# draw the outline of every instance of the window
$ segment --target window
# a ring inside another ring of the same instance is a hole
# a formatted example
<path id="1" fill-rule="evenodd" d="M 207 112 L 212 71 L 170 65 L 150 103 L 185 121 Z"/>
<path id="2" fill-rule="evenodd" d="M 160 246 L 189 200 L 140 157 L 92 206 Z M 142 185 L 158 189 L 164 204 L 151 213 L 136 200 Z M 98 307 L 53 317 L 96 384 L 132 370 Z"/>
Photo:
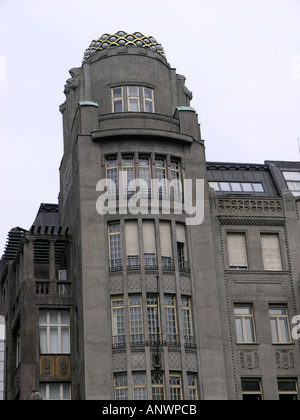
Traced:
<path id="1" fill-rule="evenodd" d="M 124 297 L 116 297 L 111 300 L 112 320 L 112 330 L 113 348 L 122 348 L 126 347 L 125 328 L 124 304 Z"/>
<path id="2" fill-rule="evenodd" d="M 123 88 L 121 87 L 117 88 L 112 89 L 112 93 L 113 111 L 115 113 L 122 113 L 123 111 Z"/>
<path id="3" fill-rule="evenodd" d="M 275 305 L 271 305 L 269 308 L 271 326 L 272 334 L 272 339 L 274 344 L 286 344 L 291 343 L 291 338 L 287 306 Z"/>
<path id="4" fill-rule="evenodd" d="M 115 399 L 116 401 L 127 400 L 128 400 L 128 385 L 127 374 L 115 374 L 114 377 L 114 381 Z"/>
<path id="5" fill-rule="evenodd" d="M 182 186 L 180 172 L 180 165 L 179 161 L 173 159 L 172 161 L 171 159 L 171 181 L 173 189 L 173 199 L 179 201 L 183 200 L 182 199 Z"/>
<path id="6" fill-rule="evenodd" d="M 176 231 L 177 251 L 178 263 L 179 267 L 179 271 L 184 272 L 189 271 L 189 266 L 187 261 L 186 248 L 186 237 L 185 226 L 182 224 L 178 224 L 177 222 L 176 227 Z"/>
<path id="7" fill-rule="evenodd" d="M 135 194 L 136 190 L 135 184 L 134 179 L 135 181 L 135 175 L 134 158 L 132 157 L 123 157 L 122 161 L 123 181 L 123 198 L 130 198 L 131 196 Z"/>
<path id="8" fill-rule="evenodd" d="M 218 192 L 220 191 L 224 192 L 243 193 L 264 193 L 264 187 L 262 183 L 239 182 L 223 182 L 210 181 L 209 186 Z"/>
<path id="9" fill-rule="evenodd" d="M 40 347 L 40 354 L 70 354 L 70 314 L 68 310 L 63 311 L 51 310 L 40 310 L 39 319 Z"/>
<path id="10" fill-rule="evenodd" d="M 227 233 L 227 239 L 229 259 L 229 263 L 230 269 L 239 270 L 248 270 L 248 262 L 246 246 L 246 235 L 243 233 Z"/>
<path id="11" fill-rule="evenodd" d="M 170 373 L 170 388 L 171 400 L 175 401 L 179 401 L 183 399 L 182 392 L 182 378 L 180 373 Z"/>
<path id="12" fill-rule="evenodd" d="M 118 199 L 119 197 L 119 189 L 118 168 L 118 164 L 117 157 L 106 158 L 106 177 L 108 181 L 108 198 L 111 199 Z"/>
<path id="13" fill-rule="evenodd" d="M 144 181 L 144 185 L 141 184 L 140 191 L 141 197 L 144 198 L 150 198 L 151 196 L 151 172 L 150 167 L 151 169 L 150 161 L 149 157 L 140 157 L 139 160 L 139 179 L 143 181 Z"/>
<path id="14" fill-rule="evenodd" d="M 129 296 L 129 309 L 130 325 L 131 345 L 132 347 L 137 346 L 144 346 L 143 324 L 142 303 L 142 298 L 140 295 L 134 296 Z"/>
<path id="15" fill-rule="evenodd" d="M 155 178 L 158 182 L 157 189 L 158 198 L 163 199 L 167 198 L 167 187 L 166 178 L 167 180 L 166 173 L 166 162 L 164 158 L 156 158 L 155 161 Z"/>
<path id="16" fill-rule="evenodd" d="M 121 240 L 120 227 L 120 223 L 112 223 L 108 225 L 109 239 L 109 244 L 110 266 L 110 271 L 117 271 L 122 269 L 122 259 Z"/>
<path id="17" fill-rule="evenodd" d="M 164 297 L 165 309 L 165 320 L 166 324 L 167 344 L 169 346 L 177 346 L 179 345 L 178 334 L 177 326 L 176 309 L 176 303 L 175 296 L 166 296 Z"/>
<path id="18" fill-rule="evenodd" d="M 143 223 L 143 231 L 144 253 L 144 259 L 145 269 L 157 269 L 156 250 L 155 230 L 155 226 L 154 221 L 150 220 L 144 220 Z"/>
<path id="19" fill-rule="evenodd" d="M 146 113 L 153 113 L 155 112 L 154 105 L 154 89 L 144 88 L 144 109 Z"/>
<path id="20" fill-rule="evenodd" d="M 160 236 L 161 248 L 162 262 L 162 266 L 163 270 L 172 270 L 173 268 L 172 259 L 172 255 L 171 234 L 171 224 L 168 222 L 161 221 L 160 224 Z"/>
<path id="21" fill-rule="evenodd" d="M 282 263 L 280 247 L 279 236 L 278 234 L 261 234 L 262 253 L 263 257 L 264 270 L 275 271 L 281 271 L 283 267 L 282 268 Z"/>
<path id="22" fill-rule="evenodd" d="M 133 384 L 133 400 L 146 400 L 147 398 L 146 378 L 146 374 L 144 373 L 134 373 L 132 374 Z"/>
<path id="23" fill-rule="evenodd" d="M 137 87 L 128 87 L 128 108 L 129 112 L 139 112 L 140 110 L 139 90 L 139 88 Z"/>
<path id="24" fill-rule="evenodd" d="M 197 375 L 188 373 L 187 377 L 188 387 L 188 399 L 191 400 L 195 401 L 198 400 L 198 396 L 197 381 Z"/>
<path id="25" fill-rule="evenodd" d="M 150 346 L 154 346 L 162 344 L 161 343 L 161 337 L 160 333 L 161 329 L 160 324 L 159 301 L 159 299 L 158 295 L 152 295 L 152 294 L 147 296 L 147 312 L 148 322 L 149 340 Z"/>
<path id="26" fill-rule="evenodd" d="M 125 236 L 126 242 L 127 264 L 127 268 L 130 270 L 140 269 L 139 249 L 138 228 L 138 222 L 136 221 L 125 221 Z"/>
<path id="27" fill-rule="evenodd" d="M 299 196 L 300 194 L 300 172 L 298 171 L 286 171 L 282 173 L 286 181 L 287 185 L 287 186 L 295 196 Z"/>
<path id="28" fill-rule="evenodd" d="M 181 298 L 182 306 L 182 318 L 183 324 L 184 340 L 184 344 L 186 348 L 194 348 L 195 346 L 195 342 L 193 334 L 192 316 L 191 311 L 191 299 L 188 297 L 183 297 Z"/>
<path id="29" fill-rule="evenodd" d="M 153 113 L 155 112 L 154 95 L 154 90 L 150 88 L 134 86 L 123 86 L 111 89 L 112 95 L 112 113 L 133 112 L 140 112 Z"/>
<path id="30" fill-rule="evenodd" d="M 71 384 L 67 383 L 41 383 L 39 387 L 39 391 L 42 396 L 44 400 L 71 400 Z"/>
<path id="31" fill-rule="evenodd" d="M 161 400 L 165 400 L 165 388 L 164 377 L 164 373 L 162 372 L 154 371 L 156 372 L 152 372 L 151 380 L 152 384 L 152 399 L 155 401 Z"/>
<path id="32" fill-rule="evenodd" d="M 279 400 L 284 401 L 295 401 L 299 400 L 298 384 L 297 379 L 278 379 Z"/>
<path id="33" fill-rule="evenodd" d="M 242 390 L 243 400 L 248 401 L 259 401 L 263 400 L 262 386 L 261 381 L 260 379 L 255 379 L 250 378 L 252 379 L 242 379 Z"/>
<path id="34" fill-rule="evenodd" d="M 254 324 L 253 309 L 252 305 L 242 305 L 236 304 L 234 307 L 235 319 L 237 338 L 237 342 L 241 344 L 251 343 L 255 343 L 256 341 Z"/>

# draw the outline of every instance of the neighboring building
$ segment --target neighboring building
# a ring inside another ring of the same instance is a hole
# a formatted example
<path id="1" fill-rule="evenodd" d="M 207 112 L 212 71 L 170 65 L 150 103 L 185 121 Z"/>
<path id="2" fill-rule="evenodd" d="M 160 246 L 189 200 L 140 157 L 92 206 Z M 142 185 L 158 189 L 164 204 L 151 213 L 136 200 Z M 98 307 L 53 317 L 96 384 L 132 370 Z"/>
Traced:
<path id="1" fill-rule="evenodd" d="M 4 298 L 2 311 L 7 323 L 7 356 L 6 389 L 7 399 L 29 399 L 37 391 L 46 399 L 98 399 L 107 400 L 146 399 L 162 400 L 233 399 L 299 399 L 300 362 L 299 343 L 292 338 L 292 318 L 300 313 L 299 290 L 300 261 L 298 255 L 300 247 L 299 214 L 300 162 L 267 162 L 263 165 L 231 163 L 207 163 L 196 112 L 190 105 L 192 94 L 185 85 L 185 77 L 177 74 L 168 64 L 162 47 L 153 37 L 119 32 L 93 41 L 85 53 L 82 67 L 73 69 L 65 87 L 66 101 L 60 108 L 63 115 L 64 155 L 60 169 L 61 188 L 58 205 L 42 204 L 31 229 L 12 228 L 0 266 L 0 281 Z M 196 180 L 204 180 L 204 191 L 197 203 L 200 224 L 193 225 L 192 215 L 178 210 L 188 198 L 187 186 L 182 190 L 184 180 L 194 180 L 193 195 L 195 199 Z M 101 214 L 105 185 L 108 185 L 106 208 Z M 134 195 L 138 186 L 141 200 L 137 204 Z M 136 205 L 136 213 L 127 209 L 130 204 Z M 160 184 L 150 183 L 156 178 Z"/>

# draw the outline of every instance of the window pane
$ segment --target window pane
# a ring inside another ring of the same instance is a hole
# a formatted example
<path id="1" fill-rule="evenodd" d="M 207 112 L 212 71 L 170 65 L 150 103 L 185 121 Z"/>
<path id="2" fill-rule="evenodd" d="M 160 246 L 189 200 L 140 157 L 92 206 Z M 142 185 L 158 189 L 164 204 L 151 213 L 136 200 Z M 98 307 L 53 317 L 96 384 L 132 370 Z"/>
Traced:
<path id="1" fill-rule="evenodd" d="M 253 191 L 252 186 L 252 184 L 248 183 L 243 183 L 242 186 L 244 192 L 251 192 Z"/>
<path id="2" fill-rule="evenodd" d="M 237 192 L 241 192 L 242 190 L 240 183 L 231 183 L 232 191 Z"/>
<path id="3" fill-rule="evenodd" d="M 281 337 L 282 343 L 288 343 L 290 342 L 290 338 L 288 324 L 287 318 L 284 318 L 279 320 L 279 326 L 281 334 Z"/>
<path id="4" fill-rule="evenodd" d="M 283 172 L 283 174 L 284 178 L 288 181 L 300 181 L 300 172 L 296 171 L 298 172 Z"/>
<path id="5" fill-rule="evenodd" d="M 138 99 L 130 99 L 129 102 L 129 111 L 132 112 L 139 112 L 139 104 Z"/>
<path id="6" fill-rule="evenodd" d="M 153 90 L 151 89 L 144 88 L 144 97 L 149 99 L 153 99 Z"/>
<path id="7" fill-rule="evenodd" d="M 272 337 L 273 343 L 278 343 L 280 342 L 278 329 L 277 326 L 277 320 L 275 319 L 271 319 L 271 323 Z"/>
<path id="8" fill-rule="evenodd" d="M 216 182 L 209 182 L 209 186 L 215 190 L 216 191 L 220 191 L 219 184 Z"/>
<path id="9" fill-rule="evenodd" d="M 51 327 L 50 330 L 50 353 L 54 354 L 58 354 L 59 353 L 58 348 L 58 328 L 56 327 Z"/>
<path id="10" fill-rule="evenodd" d="M 43 310 L 40 310 L 39 318 L 39 322 L 40 326 L 42 324 L 46 324 L 47 322 L 47 311 Z"/>
<path id="11" fill-rule="evenodd" d="M 56 324 L 57 326 L 58 322 L 58 311 L 50 311 L 50 324 L 54 324 L 54 325 Z"/>
<path id="12" fill-rule="evenodd" d="M 62 327 L 61 330 L 61 353 L 64 354 L 69 354 L 70 352 L 70 334 L 69 327 Z"/>
<path id="13" fill-rule="evenodd" d="M 116 100 L 118 101 L 114 101 L 114 112 L 117 113 L 122 113 L 123 111 L 123 101 L 121 100 Z"/>
<path id="14" fill-rule="evenodd" d="M 146 100 L 145 101 L 145 112 L 149 113 L 153 113 L 154 112 L 153 103 L 153 102 Z"/>
<path id="15" fill-rule="evenodd" d="M 299 191 L 300 189 L 300 182 L 287 182 L 288 187 L 290 190 L 294 190 Z"/>
<path id="16" fill-rule="evenodd" d="M 220 182 L 219 184 L 221 189 L 221 191 L 231 191 L 231 189 L 229 183 Z"/>
<path id="17" fill-rule="evenodd" d="M 253 188 L 255 192 L 264 192 L 264 189 L 262 184 L 260 183 L 255 183 L 254 185 L 253 183 Z"/>
<path id="18" fill-rule="evenodd" d="M 60 384 L 49 384 L 49 395 L 50 399 L 55 400 L 60 400 Z"/>
<path id="19" fill-rule="evenodd" d="M 47 328 L 45 327 L 41 328 L 40 326 L 40 353 L 42 354 L 46 354 L 47 352 Z"/>
<path id="20" fill-rule="evenodd" d="M 255 342 L 253 327 L 253 323 L 252 318 L 246 318 L 245 321 L 245 326 L 246 340 L 248 343 L 252 343 Z"/>
<path id="21" fill-rule="evenodd" d="M 65 325 L 70 325 L 70 315 L 69 311 L 62 311 L 61 314 L 61 323 Z"/>
<path id="22" fill-rule="evenodd" d="M 71 398 L 71 388 L 70 384 L 63 384 L 63 399 L 66 400 L 70 400 Z"/>
<path id="23" fill-rule="evenodd" d="M 122 97 L 122 88 L 115 88 L 117 89 L 113 89 L 113 97 L 116 98 Z"/>
<path id="24" fill-rule="evenodd" d="M 128 96 L 131 97 L 136 97 L 140 96 L 138 94 L 138 88 L 136 87 L 129 87 L 128 90 Z"/>
<path id="25" fill-rule="evenodd" d="M 242 318 L 237 318 L 235 319 L 236 325 L 237 339 L 238 343 L 244 343 L 245 341 L 243 333 L 243 325 Z"/>

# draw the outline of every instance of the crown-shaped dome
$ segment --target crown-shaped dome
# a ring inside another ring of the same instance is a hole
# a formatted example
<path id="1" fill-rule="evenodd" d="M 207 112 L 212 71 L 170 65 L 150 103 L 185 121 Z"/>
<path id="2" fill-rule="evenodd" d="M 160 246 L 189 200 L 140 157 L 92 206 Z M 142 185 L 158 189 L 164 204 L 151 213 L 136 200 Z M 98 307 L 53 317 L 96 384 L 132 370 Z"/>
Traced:
<path id="1" fill-rule="evenodd" d="M 162 57 L 166 58 L 163 46 L 157 42 L 155 38 L 151 36 L 146 36 L 139 32 L 136 32 L 132 34 L 129 34 L 124 31 L 120 31 L 115 34 L 107 34 L 102 35 L 99 39 L 92 41 L 88 49 L 85 51 L 84 56 L 83 63 L 92 56 L 98 52 L 104 50 L 119 47 L 128 46 L 132 46 L 150 49 L 151 51 L 159 53 Z"/>

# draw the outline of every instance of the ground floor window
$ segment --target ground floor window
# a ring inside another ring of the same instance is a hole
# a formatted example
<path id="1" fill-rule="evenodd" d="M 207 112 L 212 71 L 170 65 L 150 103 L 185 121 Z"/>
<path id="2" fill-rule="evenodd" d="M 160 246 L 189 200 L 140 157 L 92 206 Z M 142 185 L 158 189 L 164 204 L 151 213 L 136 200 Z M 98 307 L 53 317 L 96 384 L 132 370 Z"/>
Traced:
<path id="1" fill-rule="evenodd" d="M 69 383 L 41 383 L 39 389 L 39 391 L 42 396 L 44 400 L 71 400 L 71 384 Z"/>

